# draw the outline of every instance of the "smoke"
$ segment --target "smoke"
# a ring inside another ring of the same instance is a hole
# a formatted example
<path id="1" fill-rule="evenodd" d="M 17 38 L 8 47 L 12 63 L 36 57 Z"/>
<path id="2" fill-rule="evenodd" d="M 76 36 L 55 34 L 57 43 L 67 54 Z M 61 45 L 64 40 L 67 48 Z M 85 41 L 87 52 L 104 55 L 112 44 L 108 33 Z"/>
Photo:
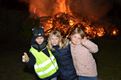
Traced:
<path id="1" fill-rule="evenodd" d="M 106 15 L 111 8 L 111 5 L 108 1 L 104 0 L 78 0 L 74 1 L 76 2 L 72 1 L 70 6 L 71 8 L 71 9 L 75 15 L 80 16 L 80 15 L 85 16 L 92 20 L 97 20 L 101 18 Z"/>
<path id="2" fill-rule="evenodd" d="M 51 16 L 53 13 L 54 9 L 54 5 L 56 1 L 57 0 L 21 0 L 19 1 L 24 2 L 28 4 L 30 13 L 37 13 L 35 14 L 41 17 L 42 16 Z"/>
<path id="3" fill-rule="evenodd" d="M 36 7 L 36 11 L 39 11 L 36 13 L 39 13 L 41 17 L 42 16 L 51 16 L 53 14 L 54 8 L 54 4 L 55 0 L 30 0 L 30 8 L 32 6 Z"/>

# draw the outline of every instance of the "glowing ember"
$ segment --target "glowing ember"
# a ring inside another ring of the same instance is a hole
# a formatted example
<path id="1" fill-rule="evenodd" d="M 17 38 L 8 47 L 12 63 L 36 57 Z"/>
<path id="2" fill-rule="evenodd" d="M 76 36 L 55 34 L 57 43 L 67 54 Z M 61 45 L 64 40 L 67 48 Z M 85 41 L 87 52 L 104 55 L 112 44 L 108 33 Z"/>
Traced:
<path id="1" fill-rule="evenodd" d="M 97 30 L 97 36 L 101 37 L 104 36 L 105 32 L 103 27 L 99 28 L 97 28 L 96 32 Z"/>
<path id="2" fill-rule="evenodd" d="M 74 25 L 74 21 L 73 20 L 69 20 L 69 25 L 73 26 Z"/>
<path id="3" fill-rule="evenodd" d="M 112 29 L 111 34 L 111 35 L 116 36 L 118 34 L 118 30 L 119 29 L 116 28 Z"/>
<path id="4" fill-rule="evenodd" d="M 116 30 L 113 30 L 112 33 L 114 35 L 118 34 L 117 33 Z"/>

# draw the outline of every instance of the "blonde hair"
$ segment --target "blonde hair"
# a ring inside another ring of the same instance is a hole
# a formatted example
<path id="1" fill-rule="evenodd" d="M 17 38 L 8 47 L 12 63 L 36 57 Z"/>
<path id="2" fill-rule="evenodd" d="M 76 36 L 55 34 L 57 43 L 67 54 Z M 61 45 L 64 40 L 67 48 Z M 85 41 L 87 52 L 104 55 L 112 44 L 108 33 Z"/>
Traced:
<path id="1" fill-rule="evenodd" d="M 55 31 L 50 32 L 48 39 L 48 43 L 47 47 L 50 49 L 54 50 L 54 48 L 52 46 L 51 41 L 51 37 L 54 35 L 59 38 L 59 44 L 58 44 L 60 49 L 61 48 L 63 47 L 62 38 L 61 32 L 57 30 L 53 30 Z"/>
<path id="2" fill-rule="evenodd" d="M 86 35 L 84 31 L 81 29 L 85 26 L 81 25 L 77 25 L 73 26 L 75 27 L 74 31 L 73 29 L 70 35 L 79 34 L 80 34 L 80 35 L 83 39 Z"/>

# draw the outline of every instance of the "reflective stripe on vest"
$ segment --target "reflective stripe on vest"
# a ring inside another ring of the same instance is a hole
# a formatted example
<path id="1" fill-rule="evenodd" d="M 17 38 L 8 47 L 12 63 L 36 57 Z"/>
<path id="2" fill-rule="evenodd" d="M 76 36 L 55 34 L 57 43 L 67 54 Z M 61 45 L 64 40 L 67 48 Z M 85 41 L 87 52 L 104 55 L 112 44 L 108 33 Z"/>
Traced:
<path id="1" fill-rule="evenodd" d="M 35 49 L 32 47 L 31 46 L 30 52 L 35 56 L 36 60 L 36 62 L 34 66 L 35 71 L 38 76 L 38 77 L 44 79 L 42 78 L 46 78 L 52 75 L 57 72 L 58 68 L 58 66 L 55 58 L 49 49 L 48 51 L 50 55 L 50 57 L 49 57 L 41 51 L 39 52 Z"/>

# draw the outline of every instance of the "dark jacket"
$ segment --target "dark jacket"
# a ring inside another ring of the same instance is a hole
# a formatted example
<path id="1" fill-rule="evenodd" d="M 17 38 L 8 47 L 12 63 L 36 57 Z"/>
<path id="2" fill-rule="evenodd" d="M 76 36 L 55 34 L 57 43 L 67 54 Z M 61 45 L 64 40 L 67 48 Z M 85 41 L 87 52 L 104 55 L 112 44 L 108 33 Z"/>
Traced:
<path id="1" fill-rule="evenodd" d="M 69 45 L 66 47 L 61 49 L 60 50 L 58 46 L 54 46 L 55 51 L 54 49 L 53 52 L 53 53 L 57 60 L 59 66 L 60 76 L 62 80 L 77 80 L 77 76 L 73 63 L 71 54 L 70 49 L 70 45 Z"/>

